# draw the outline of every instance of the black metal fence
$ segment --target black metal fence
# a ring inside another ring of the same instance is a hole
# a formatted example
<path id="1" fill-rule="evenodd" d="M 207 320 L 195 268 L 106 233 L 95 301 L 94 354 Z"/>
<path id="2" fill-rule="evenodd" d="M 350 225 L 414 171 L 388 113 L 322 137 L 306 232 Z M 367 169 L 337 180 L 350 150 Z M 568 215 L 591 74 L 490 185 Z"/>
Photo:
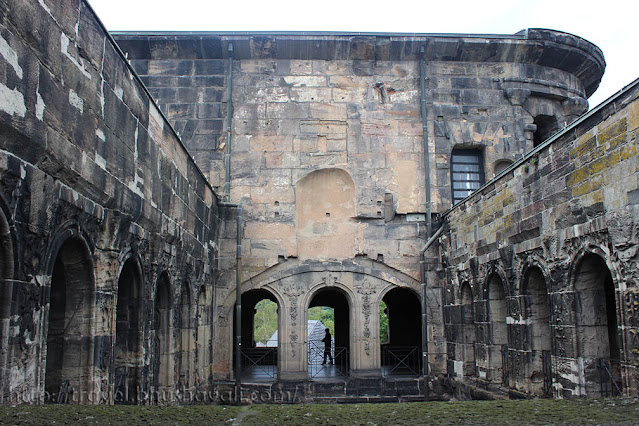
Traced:
<path id="1" fill-rule="evenodd" d="M 421 354 L 419 346 L 386 346 L 382 348 L 382 371 L 384 376 L 402 375 L 407 376 L 418 376 L 421 372 Z"/>
<path id="2" fill-rule="evenodd" d="M 601 396 L 605 397 L 612 396 L 623 396 L 622 388 L 621 365 L 621 360 L 601 358 L 598 361 L 599 374 L 600 380 L 600 388 Z"/>
<path id="3" fill-rule="evenodd" d="M 325 346 L 323 342 L 311 339 L 308 343 L 308 369 L 310 378 L 318 378 L 322 377 L 331 378 L 343 378 L 348 376 L 349 370 L 349 353 L 347 348 L 341 347 L 336 347 L 332 346 L 330 352 L 331 356 L 324 357 Z"/>
<path id="4" fill-rule="evenodd" d="M 241 360 L 242 376 L 251 379 L 261 380 L 266 379 L 274 379 L 277 374 L 277 348 L 258 347 L 256 348 L 242 348 L 241 353 Z"/>

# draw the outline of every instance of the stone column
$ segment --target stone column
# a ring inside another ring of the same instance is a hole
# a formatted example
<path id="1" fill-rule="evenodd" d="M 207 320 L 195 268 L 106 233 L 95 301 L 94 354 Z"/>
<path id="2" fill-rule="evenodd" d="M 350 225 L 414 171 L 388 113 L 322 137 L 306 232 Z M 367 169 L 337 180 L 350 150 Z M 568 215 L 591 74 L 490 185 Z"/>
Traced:
<path id="1" fill-rule="evenodd" d="M 283 287 L 283 293 L 287 296 L 284 301 L 283 306 L 280 307 L 280 321 L 278 334 L 279 342 L 278 360 L 279 366 L 279 380 L 305 380 L 308 378 L 307 361 L 307 333 L 306 314 L 301 304 L 301 297 L 303 290 L 301 286 L 296 284 L 291 284 Z"/>
<path id="2" fill-rule="evenodd" d="M 353 377 L 381 377 L 380 352 L 379 323 L 379 303 L 377 302 L 378 286 L 372 284 L 368 278 L 361 282 L 361 283 L 354 285 L 357 299 L 355 300 L 351 309 L 351 368 L 350 375 Z"/>

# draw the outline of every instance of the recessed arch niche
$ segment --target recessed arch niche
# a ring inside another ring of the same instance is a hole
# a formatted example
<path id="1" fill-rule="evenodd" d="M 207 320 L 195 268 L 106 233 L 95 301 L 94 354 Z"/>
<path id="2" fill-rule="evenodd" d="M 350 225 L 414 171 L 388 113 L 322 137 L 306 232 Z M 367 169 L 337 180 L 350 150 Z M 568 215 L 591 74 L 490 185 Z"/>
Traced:
<path id="1" fill-rule="evenodd" d="M 356 194 L 354 182 L 348 172 L 341 169 L 331 168 L 314 171 L 299 180 L 296 186 L 296 206 L 297 222 L 296 233 L 298 249 L 298 255 L 300 259 L 342 259 L 351 258 L 357 253 L 357 225 L 351 219 L 356 216 Z"/>

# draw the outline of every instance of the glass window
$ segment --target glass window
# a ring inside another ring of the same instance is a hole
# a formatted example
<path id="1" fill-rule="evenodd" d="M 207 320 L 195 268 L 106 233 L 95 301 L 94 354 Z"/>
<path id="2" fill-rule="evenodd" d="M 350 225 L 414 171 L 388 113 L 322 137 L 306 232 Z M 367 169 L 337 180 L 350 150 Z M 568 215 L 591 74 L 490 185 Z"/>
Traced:
<path id="1" fill-rule="evenodd" d="M 451 176 L 453 204 L 457 203 L 465 198 L 480 187 L 484 182 L 483 160 L 481 151 L 477 150 L 453 150 L 451 157 Z"/>

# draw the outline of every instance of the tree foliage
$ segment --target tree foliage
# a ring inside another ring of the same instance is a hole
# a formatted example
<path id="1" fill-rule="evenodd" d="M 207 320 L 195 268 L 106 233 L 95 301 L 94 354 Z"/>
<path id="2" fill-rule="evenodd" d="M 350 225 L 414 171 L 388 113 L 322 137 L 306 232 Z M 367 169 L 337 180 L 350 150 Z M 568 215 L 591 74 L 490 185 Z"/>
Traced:
<path id="1" fill-rule="evenodd" d="M 278 327 L 278 319 L 277 304 L 267 299 L 263 299 L 255 305 L 254 328 L 254 339 L 256 343 L 261 342 L 265 344 L 277 329 Z"/>
<path id="2" fill-rule="evenodd" d="M 255 305 L 254 330 L 254 341 L 265 344 L 268 340 L 278 328 L 278 309 L 277 304 L 267 299 L 263 299 Z M 308 314 L 308 320 L 320 320 L 330 331 L 332 335 L 335 335 L 335 329 L 334 312 L 333 308 L 322 306 L 318 306 L 309 309 Z M 388 324 L 389 320 L 386 311 L 386 304 L 382 301 L 380 304 L 380 316 L 379 320 L 380 326 L 380 343 L 388 342 Z"/>
<path id="3" fill-rule="evenodd" d="M 331 334 L 335 335 L 334 313 L 334 309 L 329 307 L 323 306 L 318 306 L 309 309 L 308 314 L 308 320 L 319 320 L 323 323 L 326 328 L 329 328 Z"/>
<path id="4" fill-rule="evenodd" d="M 383 343 L 388 342 L 389 338 L 388 331 L 388 327 L 389 319 L 386 311 L 387 307 L 386 303 L 383 301 L 381 301 L 380 306 L 380 316 L 379 320 L 380 328 L 380 342 Z"/>

